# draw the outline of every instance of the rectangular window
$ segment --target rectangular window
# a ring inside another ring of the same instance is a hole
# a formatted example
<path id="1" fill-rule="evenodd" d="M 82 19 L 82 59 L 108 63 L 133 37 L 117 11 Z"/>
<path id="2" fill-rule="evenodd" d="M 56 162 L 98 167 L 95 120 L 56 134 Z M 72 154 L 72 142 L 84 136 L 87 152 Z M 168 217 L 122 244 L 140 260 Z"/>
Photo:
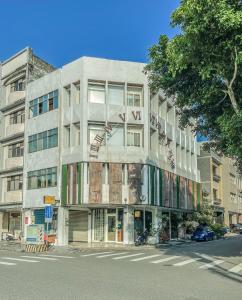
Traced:
<path id="1" fill-rule="evenodd" d="M 13 176 L 7 177 L 7 191 L 12 191 L 21 190 L 22 188 L 22 184 L 23 180 L 22 175 L 15 175 L 17 176 Z"/>
<path id="2" fill-rule="evenodd" d="M 65 130 L 64 134 L 65 133 L 64 137 L 65 147 L 69 148 L 71 144 L 71 139 L 70 130 L 70 126 L 65 126 Z"/>
<path id="3" fill-rule="evenodd" d="M 143 147 L 143 126 L 129 125 L 128 124 L 127 133 L 127 146 Z"/>
<path id="4" fill-rule="evenodd" d="M 80 104 L 80 82 L 76 82 L 78 83 L 74 83 L 75 93 L 75 102 L 76 104 Z"/>
<path id="5" fill-rule="evenodd" d="M 52 167 L 54 168 L 43 169 L 35 171 L 28 172 L 27 176 L 28 180 L 28 189 L 35 189 L 40 188 L 53 187 L 57 186 L 57 169 L 56 167 Z"/>
<path id="6" fill-rule="evenodd" d="M 80 145 L 80 123 L 76 123 L 74 124 L 75 134 L 75 145 L 78 146 Z"/>
<path id="7" fill-rule="evenodd" d="M 21 78 L 15 81 L 16 82 L 11 83 L 11 92 L 20 91 L 24 91 L 25 89 L 25 79 L 23 78 Z"/>
<path id="8" fill-rule="evenodd" d="M 123 124 L 119 124 L 115 123 L 117 124 L 111 124 L 112 130 L 111 134 L 107 136 L 107 142 L 109 145 L 118 146 L 124 146 L 124 126 Z"/>
<path id="9" fill-rule="evenodd" d="M 22 142 L 18 143 L 16 143 L 8 146 L 8 158 L 16 157 L 20 157 L 23 156 L 24 148 L 24 143 Z"/>
<path id="10" fill-rule="evenodd" d="M 9 117 L 10 117 L 9 122 L 10 125 L 15 124 L 19 124 L 24 123 L 25 119 L 25 110 L 23 109 L 16 112 L 12 113 L 11 113 Z"/>
<path id="11" fill-rule="evenodd" d="M 28 145 L 29 153 L 35 152 L 51 148 L 59 146 L 58 145 L 58 128 L 55 128 L 50 130 L 33 135 L 29 136 L 28 141 Z"/>
<path id="12" fill-rule="evenodd" d="M 29 116 L 30 118 L 35 117 L 39 115 L 58 108 L 58 90 L 56 90 L 40 97 L 29 102 Z"/>
<path id="13" fill-rule="evenodd" d="M 137 107 L 142 107 L 143 105 L 143 87 L 137 86 L 128 86 L 127 91 L 127 104 L 128 106 Z"/>
<path id="14" fill-rule="evenodd" d="M 111 104 L 116 105 L 120 105 L 120 106 L 124 105 L 124 85 L 118 84 L 109 84 L 108 87 L 108 103 Z"/>
<path id="15" fill-rule="evenodd" d="M 64 90 L 65 102 L 67 105 L 68 106 L 72 105 L 71 104 L 71 86 L 69 85 L 65 87 Z"/>
<path id="16" fill-rule="evenodd" d="M 92 144 L 100 141 L 102 146 L 106 144 L 106 140 L 105 129 L 104 130 L 105 125 L 103 124 L 88 124 L 88 144 Z"/>
<path id="17" fill-rule="evenodd" d="M 88 101 L 92 103 L 97 103 L 104 104 L 105 102 L 105 84 L 99 83 L 89 83 L 88 86 Z"/>

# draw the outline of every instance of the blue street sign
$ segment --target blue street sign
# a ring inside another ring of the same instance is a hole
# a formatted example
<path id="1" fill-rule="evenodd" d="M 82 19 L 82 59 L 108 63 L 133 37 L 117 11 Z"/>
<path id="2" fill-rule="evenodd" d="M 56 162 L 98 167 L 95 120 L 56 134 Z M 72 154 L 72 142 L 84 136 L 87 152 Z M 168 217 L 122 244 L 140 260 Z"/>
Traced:
<path id="1" fill-rule="evenodd" d="M 53 212 L 53 206 L 49 205 L 50 206 L 45 206 L 45 222 L 48 223 L 52 222 Z"/>

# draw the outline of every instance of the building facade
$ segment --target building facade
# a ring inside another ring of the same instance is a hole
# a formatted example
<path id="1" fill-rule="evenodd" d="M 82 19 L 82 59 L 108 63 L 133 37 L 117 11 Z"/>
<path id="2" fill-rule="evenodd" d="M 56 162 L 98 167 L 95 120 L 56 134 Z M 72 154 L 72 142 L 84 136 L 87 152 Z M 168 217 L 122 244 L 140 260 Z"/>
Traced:
<path id="1" fill-rule="evenodd" d="M 215 214 L 215 221 L 221 224 L 225 224 L 228 226 L 232 224 L 236 224 L 242 221 L 242 190 L 241 188 L 242 184 L 242 180 L 241 176 L 237 171 L 232 159 L 225 157 L 219 156 L 213 151 L 208 152 L 201 149 L 201 153 L 198 159 L 198 167 L 200 171 L 201 181 L 203 189 L 203 195 L 214 208 Z"/>
<path id="2" fill-rule="evenodd" d="M 0 64 L 0 236 L 5 232 L 11 232 L 16 238 L 20 235 L 22 220 L 22 204 L 23 166 L 24 144 L 25 103 L 26 97 L 26 87 L 28 83 L 40 77 L 49 72 L 53 71 L 53 67 L 48 64 L 36 56 L 30 48 L 26 48 Z"/>
<path id="3" fill-rule="evenodd" d="M 169 218 L 168 236 L 177 237 L 177 223 L 182 214 L 190 213 L 200 204 L 201 196 L 200 176 L 197 166 L 197 157 L 200 151 L 190 127 L 183 131 L 178 127 L 179 113 L 175 107 L 173 100 L 160 93 L 153 95 L 149 91 L 147 79 L 143 71 L 145 64 L 83 57 L 28 84 L 25 110 L 26 118 L 24 144 L 23 204 L 25 227 L 31 223 L 44 224 L 44 197 L 49 196 L 55 197 L 54 213 L 50 233 L 56 234 L 56 244 L 64 245 L 70 242 L 110 242 L 132 244 L 137 234 L 147 228 L 157 227 L 163 216 Z"/>

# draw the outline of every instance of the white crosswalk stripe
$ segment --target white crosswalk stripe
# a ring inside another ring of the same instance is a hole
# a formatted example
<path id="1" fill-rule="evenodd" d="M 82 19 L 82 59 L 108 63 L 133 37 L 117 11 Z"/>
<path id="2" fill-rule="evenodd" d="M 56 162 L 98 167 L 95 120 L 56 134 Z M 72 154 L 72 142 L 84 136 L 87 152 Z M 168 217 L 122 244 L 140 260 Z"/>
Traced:
<path id="1" fill-rule="evenodd" d="M 178 267 L 182 266 L 192 263 L 196 261 L 201 260 L 201 258 L 192 258 L 194 259 L 189 259 L 172 265 Z"/>
<path id="2" fill-rule="evenodd" d="M 236 273 L 240 273 L 238 272 L 242 271 L 242 263 L 241 263 L 236 266 L 228 270 L 229 272 Z"/>
<path id="3" fill-rule="evenodd" d="M 159 254 L 155 254 L 157 255 L 152 255 L 144 257 L 133 259 L 129 261 L 137 262 L 135 261 L 140 261 L 150 259 L 155 257 L 162 256 Z"/>
<path id="4" fill-rule="evenodd" d="M 145 253 L 135 253 L 137 254 L 132 254 L 118 257 L 112 258 L 113 259 L 118 260 L 122 259 L 136 256 L 142 255 Z"/>
<path id="5" fill-rule="evenodd" d="M 164 258 L 159 260 L 153 261 L 151 261 L 151 263 L 156 264 L 169 261 L 175 259 L 179 258 L 179 256 L 172 256 L 170 257 Z"/>
<path id="6" fill-rule="evenodd" d="M 114 252 L 109 252 L 111 251 L 107 252 L 94 253 L 82 255 L 82 257 L 86 257 L 99 255 L 104 254 L 110 254 Z"/>
<path id="7" fill-rule="evenodd" d="M 69 258 L 72 259 L 75 257 L 68 256 L 56 255 L 48 254 L 50 255 L 46 254 L 44 254 L 39 256 L 48 257 L 65 258 Z"/>
<path id="8" fill-rule="evenodd" d="M 112 256 L 116 256 L 124 254 L 127 254 L 129 252 L 123 252 L 119 253 L 106 254 L 99 256 L 96 257 L 98 258 L 103 258 Z"/>
<path id="9" fill-rule="evenodd" d="M 24 259 L 16 258 L 6 257 L 2 257 L 1 259 L 11 260 L 16 261 L 26 262 L 31 263 L 37 263 L 40 262 L 36 260 Z"/>
<path id="10" fill-rule="evenodd" d="M 217 265 L 221 264 L 225 261 L 221 260 L 216 260 L 210 263 L 205 264 L 199 267 L 199 269 L 208 269 L 213 268 Z"/>
<path id="11" fill-rule="evenodd" d="M 37 259 L 44 260 L 53 261 L 57 261 L 58 259 L 57 258 L 47 257 L 33 256 L 20 256 L 23 258 L 27 258 L 34 259 L 32 258 Z"/>
<path id="12" fill-rule="evenodd" d="M 11 266 L 16 265 L 16 263 L 4 262 L 0 262 L 1 265 L 6 265 Z"/>

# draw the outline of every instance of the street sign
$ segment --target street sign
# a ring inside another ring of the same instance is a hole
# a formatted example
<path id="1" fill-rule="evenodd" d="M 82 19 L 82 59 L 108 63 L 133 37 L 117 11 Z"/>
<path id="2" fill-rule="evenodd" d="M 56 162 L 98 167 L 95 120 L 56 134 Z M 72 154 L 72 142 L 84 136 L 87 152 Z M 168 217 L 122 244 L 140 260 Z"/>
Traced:
<path id="1" fill-rule="evenodd" d="M 55 204 L 55 196 L 46 196 L 48 195 L 44 196 L 44 204 Z"/>
<path id="2" fill-rule="evenodd" d="M 53 212 L 53 206 L 49 205 L 47 206 L 45 206 L 45 223 L 50 223 L 52 222 Z"/>

